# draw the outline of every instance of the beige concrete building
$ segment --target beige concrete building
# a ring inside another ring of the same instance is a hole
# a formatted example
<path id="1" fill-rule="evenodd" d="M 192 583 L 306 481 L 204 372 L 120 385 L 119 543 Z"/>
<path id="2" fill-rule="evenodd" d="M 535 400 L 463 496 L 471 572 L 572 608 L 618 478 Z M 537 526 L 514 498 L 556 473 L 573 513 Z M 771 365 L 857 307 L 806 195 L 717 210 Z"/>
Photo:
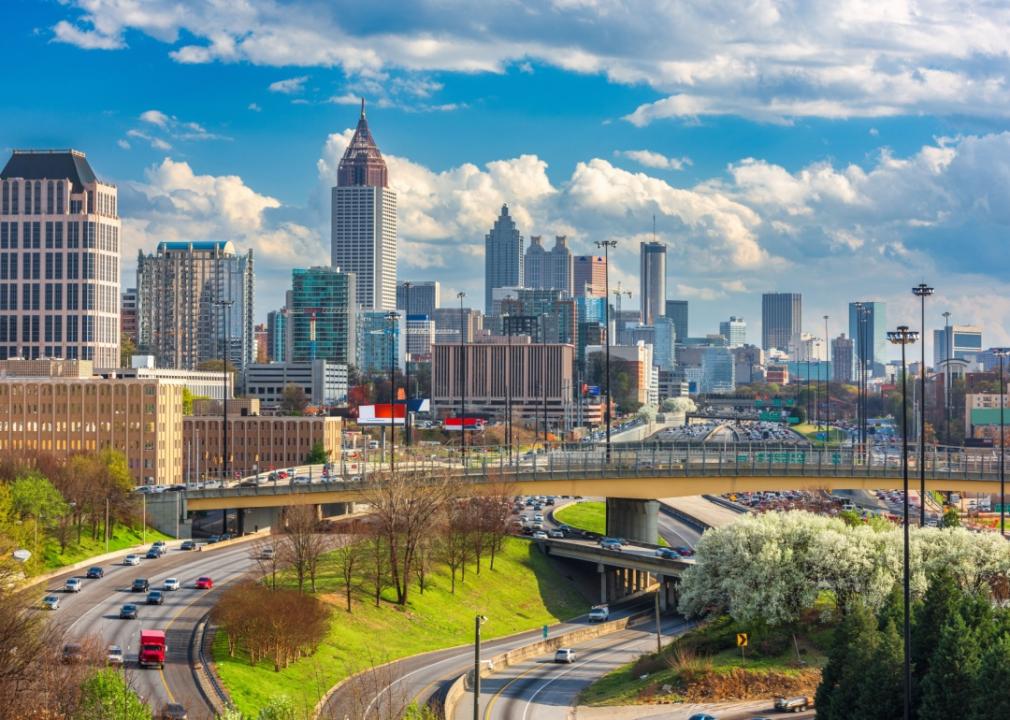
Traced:
<path id="1" fill-rule="evenodd" d="M 15 150 L 0 174 L 0 359 L 50 357 L 89 360 L 102 367 L 118 367 L 120 360 L 120 219 L 118 215 L 116 186 L 98 180 L 83 153 L 75 150 Z"/>
<path id="2" fill-rule="evenodd" d="M 465 353 L 466 413 L 468 417 L 481 416 L 501 420 L 507 415 L 507 398 L 510 394 L 513 417 L 541 420 L 545 398 L 549 423 L 554 425 L 570 416 L 573 402 L 573 362 L 575 349 L 573 345 L 553 343 L 531 343 L 528 336 L 512 336 L 510 346 L 506 337 L 492 336 L 485 342 L 467 344 L 461 349 Z M 459 414 L 463 377 L 460 344 L 437 344 L 432 345 L 432 410 L 438 418 Z"/>
<path id="3" fill-rule="evenodd" d="M 322 443 L 332 462 L 339 462 L 341 449 L 342 420 L 336 417 L 320 416 L 260 416 L 258 399 L 245 399 L 229 402 L 228 429 L 229 435 L 230 470 L 242 477 L 303 464 L 316 443 Z M 186 449 L 186 476 L 194 481 L 199 477 L 208 478 L 220 477 L 223 466 L 223 445 L 221 403 L 212 401 L 194 402 L 194 415 L 185 418 L 183 423 Z"/>
<path id="4" fill-rule="evenodd" d="M 182 389 L 153 379 L 126 379 L 106 380 L 93 375 L 90 361 L 44 360 L 0 360 L 0 454 L 40 451 L 62 455 L 112 448 L 125 454 L 132 475 L 138 483 L 170 484 L 180 482 L 182 475 Z"/>

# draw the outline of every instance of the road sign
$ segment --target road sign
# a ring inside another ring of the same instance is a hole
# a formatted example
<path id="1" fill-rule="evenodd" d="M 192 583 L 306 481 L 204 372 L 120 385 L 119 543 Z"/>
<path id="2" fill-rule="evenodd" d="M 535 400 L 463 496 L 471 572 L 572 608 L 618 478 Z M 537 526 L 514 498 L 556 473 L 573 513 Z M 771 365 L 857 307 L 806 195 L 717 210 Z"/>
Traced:
<path id="1" fill-rule="evenodd" d="M 737 633 L 736 638 L 737 646 L 742 648 L 743 647 L 747 647 L 749 638 L 747 633 Z"/>
<path id="2" fill-rule="evenodd" d="M 548 639 L 549 630 L 549 626 L 545 624 L 542 628 L 543 639 L 545 640 Z"/>

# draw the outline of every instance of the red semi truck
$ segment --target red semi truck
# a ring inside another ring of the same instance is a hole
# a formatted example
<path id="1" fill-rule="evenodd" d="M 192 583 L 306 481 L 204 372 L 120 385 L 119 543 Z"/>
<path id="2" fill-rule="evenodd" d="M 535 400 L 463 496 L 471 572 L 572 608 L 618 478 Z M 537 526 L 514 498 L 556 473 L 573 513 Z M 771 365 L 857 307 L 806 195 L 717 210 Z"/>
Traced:
<path id="1" fill-rule="evenodd" d="M 167 650 L 165 631 L 156 630 L 141 630 L 140 635 L 140 648 L 138 656 L 139 665 L 142 667 L 147 667 L 156 666 L 163 669 Z"/>

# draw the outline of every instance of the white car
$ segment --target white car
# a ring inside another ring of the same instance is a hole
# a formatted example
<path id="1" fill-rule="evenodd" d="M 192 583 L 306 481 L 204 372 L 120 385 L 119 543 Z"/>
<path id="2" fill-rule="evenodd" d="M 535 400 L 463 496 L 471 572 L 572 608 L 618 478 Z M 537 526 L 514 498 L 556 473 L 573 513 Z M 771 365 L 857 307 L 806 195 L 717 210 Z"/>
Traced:
<path id="1" fill-rule="evenodd" d="M 180 581 L 176 578 L 168 578 L 164 580 L 163 586 L 163 590 L 168 591 L 175 591 L 180 589 L 181 585 Z"/>
<path id="2" fill-rule="evenodd" d="M 293 478 L 292 484 L 299 485 L 307 485 L 311 483 L 311 478 L 306 475 L 300 475 Z"/>
<path id="3" fill-rule="evenodd" d="M 43 598 L 42 603 L 43 607 L 49 610 L 58 610 L 60 600 L 58 596 L 53 594 L 49 594 Z"/>
<path id="4" fill-rule="evenodd" d="M 79 578 L 74 577 L 67 580 L 64 587 L 64 591 L 68 593 L 77 593 L 81 591 L 83 583 Z"/>
<path id="5" fill-rule="evenodd" d="M 123 559 L 123 564 L 129 566 L 139 566 L 141 561 L 140 556 L 135 554 L 129 554 Z"/>
<path id="6" fill-rule="evenodd" d="M 548 537 L 554 539 L 564 539 L 564 532 L 559 529 L 552 529 L 548 531 Z"/>
<path id="7" fill-rule="evenodd" d="M 560 648 L 555 652 L 554 663 L 561 663 L 570 664 L 576 662 L 576 654 L 573 648 Z"/>
<path id="8" fill-rule="evenodd" d="M 125 659 L 123 649 L 118 645 L 108 645 L 107 652 L 107 664 L 111 666 L 123 666 Z"/>
<path id="9" fill-rule="evenodd" d="M 548 539 L 547 533 L 541 530 L 536 530 L 538 531 L 533 532 L 531 537 L 535 540 L 544 540 Z"/>
<path id="10" fill-rule="evenodd" d="M 589 622 L 606 622 L 609 618 L 609 607 L 605 605 L 601 605 L 592 607 L 588 615 Z"/>

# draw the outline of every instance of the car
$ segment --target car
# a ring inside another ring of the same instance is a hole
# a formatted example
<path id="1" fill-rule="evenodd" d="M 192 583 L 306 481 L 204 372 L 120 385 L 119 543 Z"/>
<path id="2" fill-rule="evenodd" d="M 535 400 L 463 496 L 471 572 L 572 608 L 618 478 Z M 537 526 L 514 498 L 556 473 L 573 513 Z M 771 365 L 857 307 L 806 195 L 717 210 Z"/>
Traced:
<path id="1" fill-rule="evenodd" d="M 685 546 L 677 546 L 672 549 L 677 551 L 681 556 L 686 557 L 692 557 L 695 553 L 693 549 L 689 547 Z"/>
<path id="2" fill-rule="evenodd" d="M 220 535 L 215 534 L 208 537 L 206 541 L 207 544 L 214 544 L 218 543 L 222 539 Z"/>
<path id="3" fill-rule="evenodd" d="M 196 549 L 196 543 L 192 540 L 185 540 L 180 546 L 180 550 L 187 551 L 191 551 Z"/>
<path id="4" fill-rule="evenodd" d="M 547 532 L 549 538 L 556 539 L 563 539 L 565 536 L 563 532 L 559 529 L 552 529 Z"/>
<path id="5" fill-rule="evenodd" d="M 73 577 L 66 580 L 64 588 L 64 591 L 68 593 L 77 593 L 81 591 L 83 584 L 80 578 Z"/>
<path id="6" fill-rule="evenodd" d="M 306 485 L 311 484 L 311 480 L 310 476 L 304 475 L 299 475 L 292 479 L 291 483 L 297 485 Z"/>
<path id="7" fill-rule="evenodd" d="M 537 513 L 533 515 L 534 522 L 542 522 L 544 521 L 544 517 L 541 513 Z"/>
<path id="8" fill-rule="evenodd" d="M 683 556 L 676 550 L 668 547 L 662 547 L 655 550 L 655 556 L 665 559 L 679 559 Z"/>
<path id="9" fill-rule="evenodd" d="M 257 487 L 258 485 L 256 478 L 251 478 L 242 481 L 238 483 L 238 487 Z"/>
<path id="10" fill-rule="evenodd" d="M 95 566 L 88 569 L 86 573 L 86 579 L 100 579 L 104 577 L 104 569 L 100 567 Z"/>
<path id="11" fill-rule="evenodd" d="M 196 580 L 195 585 L 196 589 L 213 589 L 213 580 L 208 576 L 201 576 Z"/>
<path id="12" fill-rule="evenodd" d="M 617 540 L 609 538 L 604 538 L 599 541 L 599 545 L 601 549 L 618 552 L 622 551 L 622 544 Z"/>
<path id="13" fill-rule="evenodd" d="M 223 542 L 229 540 L 233 538 L 233 534 L 226 532 L 224 533 L 223 533 L 219 536 L 219 540 Z"/>
<path id="14" fill-rule="evenodd" d="M 124 653 L 121 646 L 113 644 L 114 645 L 109 645 L 107 649 L 106 660 L 107 665 L 122 666 L 125 661 Z"/>
<path id="15" fill-rule="evenodd" d="M 688 720 L 718 720 L 713 716 L 708 714 L 702 713 L 698 713 L 690 716 Z"/>
<path id="16" fill-rule="evenodd" d="M 122 606 L 119 613 L 119 618 L 133 620 L 138 618 L 138 605 L 130 603 Z"/>
<path id="17" fill-rule="evenodd" d="M 184 706 L 178 703 L 167 703 L 163 708 L 157 719 L 160 720 L 188 720 L 188 715 Z"/>
<path id="18" fill-rule="evenodd" d="M 135 554 L 130 554 L 125 557 L 123 561 L 123 565 L 130 566 L 137 566 L 140 564 L 141 560 L 140 556 Z"/>
<path id="19" fill-rule="evenodd" d="M 560 648 L 555 651 L 554 662 L 557 663 L 561 663 L 570 664 L 576 662 L 576 654 L 573 648 Z"/>
<path id="20" fill-rule="evenodd" d="M 167 549 L 167 545 L 166 541 L 160 540 L 153 543 L 152 547 L 157 547 L 164 551 Z"/>
<path id="21" fill-rule="evenodd" d="M 162 556 L 162 551 L 157 548 L 151 548 L 146 554 L 146 559 L 160 559 Z"/>
<path id="22" fill-rule="evenodd" d="M 593 607 L 592 607 L 588 615 L 588 620 L 591 622 L 606 622 L 609 618 L 609 607 L 606 605 L 598 605 Z"/>
<path id="23" fill-rule="evenodd" d="M 181 585 L 180 581 L 176 578 L 166 578 L 163 583 L 163 591 L 176 591 L 180 589 Z"/>
<path id="24" fill-rule="evenodd" d="M 59 608 L 59 604 L 60 600 L 58 596 L 53 594 L 45 596 L 42 601 L 43 607 L 49 610 L 56 610 Z"/>
<path id="25" fill-rule="evenodd" d="M 259 558 L 263 560 L 270 560 L 274 558 L 275 553 L 273 547 L 268 546 L 264 547 L 260 550 Z"/>
<path id="26" fill-rule="evenodd" d="M 147 593 L 146 604 L 151 605 L 164 605 L 164 596 L 162 592 L 158 590 L 154 590 Z"/>
<path id="27" fill-rule="evenodd" d="M 547 506 L 554 506 L 556 503 L 556 498 L 553 496 L 548 496 L 546 499 L 544 504 Z"/>
<path id="28" fill-rule="evenodd" d="M 84 658 L 84 649 L 80 643 L 72 642 L 64 644 L 62 651 L 62 662 L 66 664 L 75 664 L 81 662 Z"/>
<path id="29" fill-rule="evenodd" d="M 535 530 L 532 534 L 532 539 L 537 540 L 543 540 L 548 539 L 547 533 L 542 530 Z"/>
<path id="30" fill-rule="evenodd" d="M 132 581 L 131 587 L 131 592 L 148 592 L 149 588 L 149 581 L 145 578 L 137 578 Z"/>
<path id="31" fill-rule="evenodd" d="M 573 533 L 574 529 L 570 526 L 566 524 L 560 524 L 557 529 L 566 536 Z"/>

